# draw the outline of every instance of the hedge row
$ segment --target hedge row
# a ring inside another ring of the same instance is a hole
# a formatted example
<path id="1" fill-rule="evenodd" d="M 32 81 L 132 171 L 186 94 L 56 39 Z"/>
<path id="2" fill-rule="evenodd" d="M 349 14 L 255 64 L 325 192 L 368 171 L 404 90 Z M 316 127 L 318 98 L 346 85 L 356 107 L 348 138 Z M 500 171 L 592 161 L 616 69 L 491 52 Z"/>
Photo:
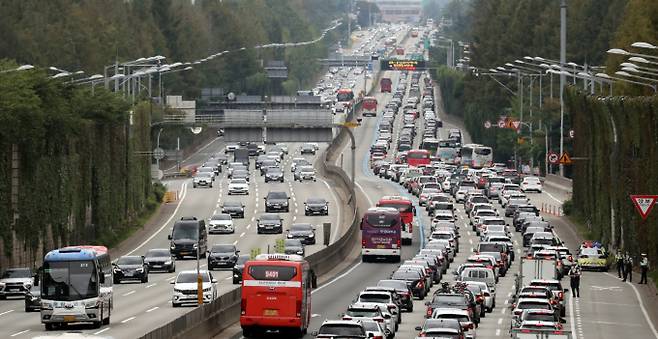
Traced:
<path id="1" fill-rule="evenodd" d="M 658 259 L 658 216 L 654 210 L 645 221 L 640 217 L 629 196 L 633 194 L 658 194 L 658 96 L 646 97 L 599 97 L 587 95 L 573 88 L 567 90 L 565 102 L 572 116 L 575 133 L 574 147 L 573 184 L 573 212 L 585 221 L 590 220 L 592 236 L 612 245 L 613 247 L 628 250 L 637 255 L 641 252 L 648 253 L 654 262 Z"/>

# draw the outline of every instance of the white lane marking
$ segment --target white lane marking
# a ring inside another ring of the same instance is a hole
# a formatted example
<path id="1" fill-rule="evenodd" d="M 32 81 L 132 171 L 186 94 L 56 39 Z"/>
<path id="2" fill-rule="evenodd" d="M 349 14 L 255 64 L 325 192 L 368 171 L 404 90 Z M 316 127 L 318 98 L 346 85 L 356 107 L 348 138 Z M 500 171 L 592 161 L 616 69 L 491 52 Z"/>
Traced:
<path id="1" fill-rule="evenodd" d="M 655 327 L 648 314 L 643 301 L 637 289 L 632 283 L 628 282 L 625 283 L 630 286 L 633 290 L 635 294 L 641 308 L 643 314 L 646 320 L 649 325 L 654 336 L 654 337 L 658 339 L 658 332 L 657 332 Z M 614 278 L 616 279 L 618 278 L 609 273 L 605 272 L 605 274 Z"/>
<path id="2" fill-rule="evenodd" d="M 216 205 L 216 208 L 219 208 L 220 204 L 219 201 Z"/>
<path id="3" fill-rule="evenodd" d="M 503 321 L 503 318 L 499 318 L 497 323 L 499 324 L 497 325 L 501 325 Z"/>
<path id="4" fill-rule="evenodd" d="M 311 317 L 312 318 L 320 317 L 320 314 L 312 314 Z"/>
<path id="5" fill-rule="evenodd" d="M 295 222 L 297 218 L 296 214 L 295 216 L 294 214 L 292 221 Z"/>
<path id="6" fill-rule="evenodd" d="M 501 331 L 502 330 L 498 329 L 496 331 L 496 336 L 500 336 L 501 335 Z"/>
<path id="7" fill-rule="evenodd" d="M 252 216 L 251 220 L 252 222 L 255 221 L 255 216 Z"/>
<path id="8" fill-rule="evenodd" d="M 215 209 L 212 214 L 214 215 L 217 214 L 217 209 Z"/>
<path id="9" fill-rule="evenodd" d="M 327 188 L 331 194 L 334 200 L 336 206 L 335 209 L 337 210 L 337 214 L 336 225 L 340 225 L 341 223 L 341 208 L 338 207 L 339 201 L 335 194 L 334 190 L 331 187 L 324 179 L 320 178 L 319 179 Z M 334 231 L 336 232 L 332 232 L 332 237 L 331 235 L 330 243 L 334 243 L 339 234 L 338 230 Z"/>
<path id="10" fill-rule="evenodd" d="M 206 264 L 201 264 L 200 267 L 205 267 L 208 265 Z"/>
<path id="11" fill-rule="evenodd" d="M 569 298 L 569 312 L 571 328 L 571 331 L 574 337 L 572 338 L 577 339 L 578 339 L 578 335 L 576 333 L 575 329 L 574 312 L 573 303 L 573 299 L 570 295 Z"/>
<path id="12" fill-rule="evenodd" d="M 182 194 L 181 198 L 178 202 L 177 206 L 169 218 L 163 223 L 161 227 L 148 238 L 131 251 L 124 255 L 130 255 L 145 245 L 161 232 L 164 228 L 170 225 L 170 223 L 182 205 L 187 193 L 187 181 L 181 184 L 182 188 L 181 187 Z"/>
<path id="13" fill-rule="evenodd" d="M 245 237 L 243 236 L 247 233 L 243 232 L 242 232 L 239 237 Z"/>
<path id="14" fill-rule="evenodd" d="M 170 281 L 176 278 L 176 276 L 173 276 L 165 279 L 168 281 Z"/>
<path id="15" fill-rule="evenodd" d="M 151 284 L 145 287 L 147 289 L 157 285 L 158 284 L 155 283 Z"/>
<path id="16" fill-rule="evenodd" d="M 297 214 L 298 213 L 298 209 L 295 209 L 295 212 L 293 213 Z"/>
<path id="17" fill-rule="evenodd" d="M 12 309 L 1 313 L 0 312 L 0 316 L 13 312 L 15 311 Z"/>
<path id="18" fill-rule="evenodd" d="M 135 319 L 137 317 L 136 316 L 130 317 L 120 322 L 122 323 L 126 323 L 130 321 Z"/>
<path id="19" fill-rule="evenodd" d="M 369 195 L 368 195 L 363 187 L 357 182 L 355 182 L 355 185 L 361 190 L 363 194 L 366 198 L 368 200 L 369 206 L 374 206 L 374 204 L 371 199 Z"/>
<path id="20" fill-rule="evenodd" d="M 563 201 L 558 199 L 551 194 L 547 192 L 545 192 L 548 196 L 557 202 L 561 204 L 563 204 Z"/>
<path id="21" fill-rule="evenodd" d="M 226 277 L 225 280 L 230 280 L 233 278 L 230 276 L 228 277 Z"/>
<path id="22" fill-rule="evenodd" d="M 344 273 L 336 277 L 325 284 L 321 286 L 320 286 L 311 292 L 311 294 L 315 293 L 334 283 L 339 280 L 343 278 L 349 274 L 359 266 L 362 262 L 359 262 L 356 264 L 347 271 Z"/>
<path id="23" fill-rule="evenodd" d="M 94 333 L 94 335 L 98 335 L 105 332 L 106 331 L 110 330 L 110 327 L 107 327 Z"/>
<path id="24" fill-rule="evenodd" d="M 131 291 L 126 293 L 121 296 L 128 296 L 133 294 L 137 292 L 134 290 Z"/>
<path id="25" fill-rule="evenodd" d="M 251 226 L 251 224 L 248 224 L 246 227 L 246 229 L 249 229 Z"/>
<path id="26" fill-rule="evenodd" d="M 471 236 L 471 231 L 467 231 L 467 235 L 470 236 Z"/>
<path id="27" fill-rule="evenodd" d="M 237 245 L 238 241 L 239 240 L 235 240 L 233 243 L 233 245 Z"/>
<path id="28" fill-rule="evenodd" d="M 156 306 L 154 307 L 149 309 L 145 311 L 145 313 L 149 313 L 159 308 L 160 307 Z"/>
<path id="29" fill-rule="evenodd" d="M 9 336 L 14 337 L 20 335 L 29 331 L 30 331 L 29 328 L 28 330 L 24 330 L 13 334 Z"/>
<path id="30" fill-rule="evenodd" d="M 501 309 L 501 314 L 505 314 L 506 312 L 506 308 L 502 308 L 504 309 Z"/>
<path id="31" fill-rule="evenodd" d="M 469 244 L 473 244 L 473 240 L 471 239 L 469 239 Z"/>

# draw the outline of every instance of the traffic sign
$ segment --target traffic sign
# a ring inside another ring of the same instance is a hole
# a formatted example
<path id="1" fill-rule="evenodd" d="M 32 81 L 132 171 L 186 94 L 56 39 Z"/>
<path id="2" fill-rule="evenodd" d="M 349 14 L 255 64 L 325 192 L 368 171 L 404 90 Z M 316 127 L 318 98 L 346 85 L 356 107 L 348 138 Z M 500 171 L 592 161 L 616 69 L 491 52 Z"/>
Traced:
<path id="1" fill-rule="evenodd" d="M 153 158 L 156 160 L 160 160 L 164 158 L 165 154 L 165 153 L 164 149 L 158 147 L 154 149 L 153 154 Z"/>
<path id="2" fill-rule="evenodd" d="M 569 136 L 572 140 L 575 137 L 575 133 L 573 129 L 570 129 L 568 133 Z"/>
<path id="3" fill-rule="evenodd" d="M 487 120 L 487 121 L 484 122 L 484 127 L 487 129 L 491 128 L 492 126 L 491 122 Z"/>
<path id="4" fill-rule="evenodd" d="M 512 124 L 513 128 L 518 130 L 520 125 L 520 121 L 512 121 Z"/>
<path id="5" fill-rule="evenodd" d="M 570 157 L 567 152 L 565 152 L 560 156 L 559 160 L 559 164 L 568 165 L 572 164 L 572 161 Z"/>
<path id="6" fill-rule="evenodd" d="M 498 127 L 501 128 L 505 128 L 505 124 L 506 125 L 504 120 L 500 120 L 499 122 L 498 120 Z"/>
<path id="7" fill-rule="evenodd" d="M 560 164 L 559 163 L 560 158 L 558 154 L 552 151 L 551 151 L 547 154 L 547 158 L 548 162 L 554 165 Z"/>
<path id="8" fill-rule="evenodd" d="M 648 216 L 658 197 L 658 195 L 630 195 L 631 198 L 635 206 L 641 217 L 645 220 Z"/>

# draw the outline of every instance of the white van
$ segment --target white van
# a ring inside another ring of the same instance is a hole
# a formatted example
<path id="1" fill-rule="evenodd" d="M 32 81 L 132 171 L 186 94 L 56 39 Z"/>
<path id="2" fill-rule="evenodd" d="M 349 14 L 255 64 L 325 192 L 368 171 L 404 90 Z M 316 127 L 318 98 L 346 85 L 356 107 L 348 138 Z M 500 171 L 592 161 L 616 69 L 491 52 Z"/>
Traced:
<path id="1" fill-rule="evenodd" d="M 474 267 L 463 269 L 460 275 L 460 281 L 477 281 L 486 283 L 489 288 L 494 292 L 495 292 L 496 281 L 494 272 L 490 269 L 486 268 Z"/>

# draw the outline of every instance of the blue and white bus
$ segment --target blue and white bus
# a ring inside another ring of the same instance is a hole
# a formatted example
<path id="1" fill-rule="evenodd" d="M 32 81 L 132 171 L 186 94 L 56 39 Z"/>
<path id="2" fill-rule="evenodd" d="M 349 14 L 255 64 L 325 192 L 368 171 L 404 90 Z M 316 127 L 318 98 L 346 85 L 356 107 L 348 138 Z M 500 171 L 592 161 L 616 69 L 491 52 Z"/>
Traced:
<path id="1" fill-rule="evenodd" d="M 92 323 L 97 328 L 110 323 L 110 316 L 113 305 L 113 282 L 111 260 L 106 247 L 102 246 L 83 246 L 71 246 L 50 251 L 45 255 L 40 277 L 41 293 L 41 320 L 47 331 L 64 326 L 69 323 Z"/>

